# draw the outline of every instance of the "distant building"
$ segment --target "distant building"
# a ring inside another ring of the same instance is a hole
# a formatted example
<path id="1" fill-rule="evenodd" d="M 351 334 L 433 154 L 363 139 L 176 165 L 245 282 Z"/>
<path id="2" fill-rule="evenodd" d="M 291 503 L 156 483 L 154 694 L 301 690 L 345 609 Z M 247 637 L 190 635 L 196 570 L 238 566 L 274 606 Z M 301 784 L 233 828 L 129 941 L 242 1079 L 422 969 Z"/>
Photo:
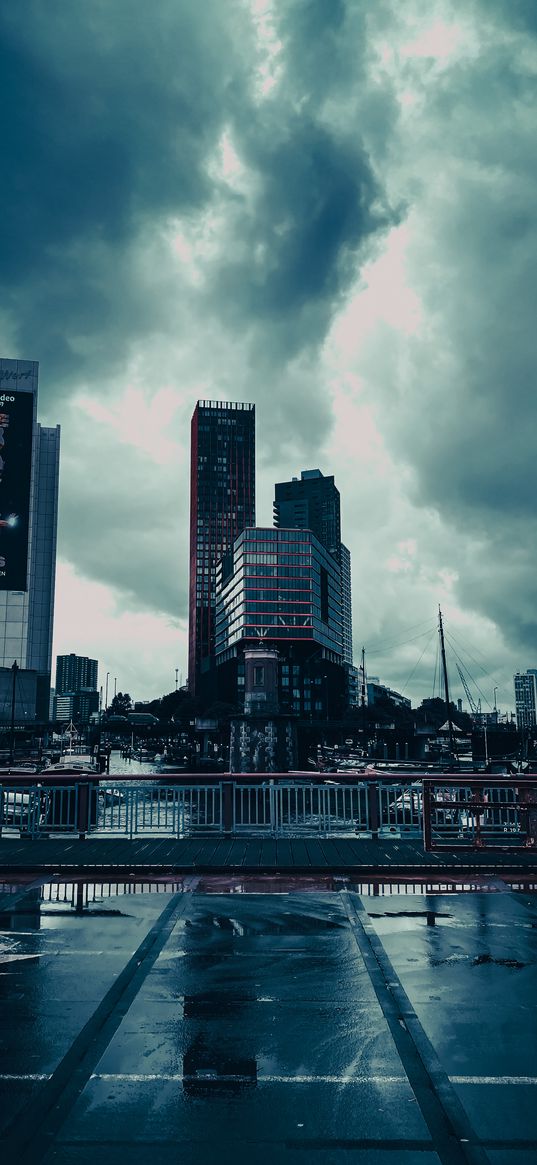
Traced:
<path id="1" fill-rule="evenodd" d="M 351 575 L 351 556 L 348 547 L 342 543 L 340 544 L 339 559 L 341 574 L 342 627 L 342 650 L 344 662 L 352 669 L 353 665 L 352 606 Z"/>
<path id="2" fill-rule="evenodd" d="M 98 661 L 87 657 L 82 657 L 71 653 L 66 655 L 58 655 L 56 663 L 56 696 L 62 695 L 67 692 L 73 692 L 85 689 L 96 691 L 98 686 Z"/>
<path id="3" fill-rule="evenodd" d="M 53 718 L 58 721 L 73 720 L 85 723 L 90 721 L 93 715 L 99 711 L 99 695 L 97 691 L 86 690 L 60 694 L 54 697 L 54 713 Z"/>
<path id="4" fill-rule="evenodd" d="M 0 667 L 10 668 L 15 660 L 23 670 L 35 672 L 36 677 L 34 717 L 47 722 L 49 710 L 56 556 L 60 440 L 60 427 L 46 428 L 37 422 L 38 365 L 36 361 L 0 359 L 0 521 L 5 523 L 0 529 Z M 28 396 L 33 401 L 29 409 L 26 403 Z"/>
<path id="5" fill-rule="evenodd" d="M 291 713 L 310 719 L 320 719 L 342 715 L 345 704 L 345 672 L 343 660 L 340 568 L 335 558 L 309 529 L 255 528 L 245 529 L 218 566 L 215 650 L 219 696 L 240 708 L 243 702 L 244 682 L 244 651 L 257 644 L 263 648 L 276 648 L 278 655 L 278 705 L 282 713 Z"/>
<path id="6" fill-rule="evenodd" d="M 378 677 L 370 677 L 367 683 L 367 704 L 372 705 L 387 700 L 398 707 L 411 709 L 411 700 L 394 690 L 380 683 Z"/>
<path id="7" fill-rule="evenodd" d="M 255 523 L 255 408 L 254 404 L 211 401 L 199 401 L 192 417 L 191 438 L 190 582 L 189 603 L 189 689 L 192 694 L 199 694 L 203 673 L 210 673 L 214 658 L 215 638 L 216 564 L 230 548 L 243 529 Z"/>
<path id="8" fill-rule="evenodd" d="M 325 476 L 319 469 L 301 470 L 300 480 L 296 476 L 289 481 L 276 484 L 273 511 L 275 528 L 290 527 L 311 530 L 336 559 L 340 569 L 342 636 L 342 654 L 344 663 L 347 667 L 347 699 L 350 706 L 355 703 L 357 678 L 353 666 L 352 597 L 351 584 L 351 557 L 349 549 L 341 540 L 341 511 L 340 494 L 333 475 Z"/>
<path id="9" fill-rule="evenodd" d="M 87 657 L 83 657 L 72 653 L 65 655 L 58 655 L 56 665 L 56 691 L 54 703 L 54 720 L 76 720 L 87 723 L 93 714 L 99 711 L 99 694 L 97 689 L 98 671 L 98 661 Z"/>
<path id="10" fill-rule="evenodd" d="M 535 727 L 537 723 L 537 700 L 536 695 L 537 669 L 529 669 L 524 673 L 517 673 L 514 677 L 515 704 L 517 729 L 526 729 Z"/>

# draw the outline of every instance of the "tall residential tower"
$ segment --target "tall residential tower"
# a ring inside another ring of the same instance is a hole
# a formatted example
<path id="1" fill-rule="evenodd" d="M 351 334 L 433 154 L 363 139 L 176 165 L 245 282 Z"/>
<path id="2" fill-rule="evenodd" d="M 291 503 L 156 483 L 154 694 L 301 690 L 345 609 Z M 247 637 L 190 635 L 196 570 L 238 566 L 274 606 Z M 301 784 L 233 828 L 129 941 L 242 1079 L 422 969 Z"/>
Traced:
<path id="1" fill-rule="evenodd" d="M 255 408 L 254 404 L 211 401 L 199 401 L 192 417 L 191 435 L 190 587 L 189 600 L 189 687 L 192 694 L 199 693 L 201 674 L 209 671 L 214 657 L 215 633 L 215 576 L 217 562 L 232 546 L 236 538 L 245 528 L 255 525 Z"/>

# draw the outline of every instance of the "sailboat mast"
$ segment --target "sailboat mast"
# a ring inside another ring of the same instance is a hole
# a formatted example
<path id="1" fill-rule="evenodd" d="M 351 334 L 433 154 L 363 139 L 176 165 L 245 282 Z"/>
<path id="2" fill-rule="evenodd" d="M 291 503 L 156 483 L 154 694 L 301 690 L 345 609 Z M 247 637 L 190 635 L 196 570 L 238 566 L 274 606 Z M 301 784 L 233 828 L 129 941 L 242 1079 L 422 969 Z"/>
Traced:
<path id="1" fill-rule="evenodd" d="M 454 745 L 454 738 L 453 723 L 451 713 L 451 709 L 445 649 L 444 634 L 441 610 L 439 606 L 439 630 L 441 653 L 443 672 L 445 697 L 449 735 L 449 744 L 452 760 L 455 752 Z"/>

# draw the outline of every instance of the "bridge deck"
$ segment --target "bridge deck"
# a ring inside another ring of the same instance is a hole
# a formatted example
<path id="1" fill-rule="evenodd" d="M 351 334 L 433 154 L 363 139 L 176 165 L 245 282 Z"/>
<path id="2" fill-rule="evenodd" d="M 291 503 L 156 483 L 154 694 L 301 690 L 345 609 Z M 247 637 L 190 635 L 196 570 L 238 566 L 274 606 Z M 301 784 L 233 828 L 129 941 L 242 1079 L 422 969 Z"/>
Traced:
<path id="1" fill-rule="evenodd" d="M 446 873 L 503 873 L 537 875 L 537 853 L 532 850 L 491 850 L 425 853 L 419 839 L 309 838 L 278 839 L 247 837 L 174 838 L 102 839 L 88 838 L 83 841 L 70 837 L 37 840 L 17 839 L 0 839 L 0 874 L 39 871 L 70 872 L 77 871 L 142 871 L 190 873 L 259 872 L 292 871 L 306 873 L 340 872 L 345 874 Z"/>

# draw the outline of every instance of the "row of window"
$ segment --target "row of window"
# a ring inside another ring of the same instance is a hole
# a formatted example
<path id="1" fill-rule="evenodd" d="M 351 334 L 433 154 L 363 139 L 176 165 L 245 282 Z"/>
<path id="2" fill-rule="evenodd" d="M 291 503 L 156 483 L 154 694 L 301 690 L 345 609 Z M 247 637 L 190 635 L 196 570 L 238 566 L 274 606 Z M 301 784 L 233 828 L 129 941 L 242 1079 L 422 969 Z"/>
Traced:
<path id="1" fill-rule="evenodd" d="M 281 566 L 267 565 L 262 576 L 259 572 L 255 565 L 251 565 L 246 563 L 244 567 L 244 576 L 249 577 L 266 578 L 270 577 L 281 578 L 307 578 L 311 577 L 311 566 L 307 567 L 301 566 Z"/>

